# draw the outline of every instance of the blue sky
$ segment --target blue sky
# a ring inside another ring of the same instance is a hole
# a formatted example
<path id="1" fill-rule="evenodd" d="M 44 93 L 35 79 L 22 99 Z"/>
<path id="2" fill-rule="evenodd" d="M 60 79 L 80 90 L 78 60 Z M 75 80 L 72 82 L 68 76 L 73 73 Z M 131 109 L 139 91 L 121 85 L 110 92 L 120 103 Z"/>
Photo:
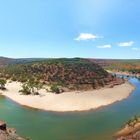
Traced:
<path id="1" fill-rule="evenodd" d="M 13 57 L 13 58 L 34 57 L 75 57 L 98 58 L 124 58 L 126 59 L 131 58 L 135 59 L 140 58 L 140 0 L 0 0 L 0 56 Z"/>

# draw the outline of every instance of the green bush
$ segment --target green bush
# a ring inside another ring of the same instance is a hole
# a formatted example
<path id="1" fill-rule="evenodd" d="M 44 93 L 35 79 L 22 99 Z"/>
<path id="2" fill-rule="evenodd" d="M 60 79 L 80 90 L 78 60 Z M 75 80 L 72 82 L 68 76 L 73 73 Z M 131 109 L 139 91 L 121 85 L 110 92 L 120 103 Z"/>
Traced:
<path id="1" fill-rule="evenodd" d="M 27 95 L 31 94 L 31 91 L 28 85 L 26 83 L 22 85 L 22 90 L 18 91 L 25 95 Z"/>
<path id="2" fill-rule="evenodd" d="M 18 91 L 21 92 L 26 95 L 33 94 L 34 95 L 38 95 L 39 93 L 38 92 L 42 87 L 43 85 L 40 83 L 32 79 L 32 80 L 27 81 L 27 82 L 22 85 L 22 90 Z"/>
<path id="3" fill-rule="evenodd" d="M 4 79 L 0 79 L 0 88 L 1 90 L 5 90 L 5 88 L 6 90 L 5 85 L 7 81 Z"/>
<path id="4" fill-rule="evenodd" d="M 51 88 L 50 88 L 52 92 L 59 94 L 60 92 L 60 90 L 57 84 L 55 84 L 51 85 Z"/>

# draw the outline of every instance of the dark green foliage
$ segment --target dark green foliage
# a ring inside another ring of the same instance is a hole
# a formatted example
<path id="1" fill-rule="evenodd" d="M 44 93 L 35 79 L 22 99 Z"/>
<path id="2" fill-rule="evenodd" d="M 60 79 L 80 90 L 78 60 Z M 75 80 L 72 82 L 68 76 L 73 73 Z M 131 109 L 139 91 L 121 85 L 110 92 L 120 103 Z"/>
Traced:
<path id="1" fill-rule="evenodd" d="M 50 59 L 46 61 L 45 60 L 43 61 L 33 62 L 22 64 L 10 65 L 6 67 L 0 69 L 0 76 L 2 77 L 16 81 L 25 82 L 25 83 L 29 81 L 28 80 L 34 79 L 34 80 L 44 84 L 52 84 L 56 83 L 56 84 L 64 86 L 84 84 L 94 84 L 94 83 L 93 79 L 97 81 L 96 85 L 98 82 L 102 84 L 103 87 L 104 83 L 104 78 L 108 78 L 108 73 L 98 65 L 85 59 L 77 58 L 71 59 L 67 59 L 61 58 L 63 59 Z"/>
<path id="2" fill-rule="evenodd" d="M 23 89 L 19 91 L 26 95 L 33 94 L 34 95 L 38 95 L 39 93 L 38 92 L 42 87 L 43 86 L 40 82 L 33 80 L 35 79 L 31 79 L 27 81 L 28 82 L 23 83 L 22 88 Z"/>
<path id="3" fill-rule="evenodd" d="M 96 89 L 99 85 L 97 80 L 95 79 L 93 79 L 92 85 L 93 89 Z"/>
<path id="4" fill-rule="evenodd" d="M 5 90 L 5 88 L 6 90 L 5 85 L 7 81 L 4 79 L 0 79 L 0 88 L 1 90 Z"/>
<path id="5" fill-rule="evenodd" d="M 25 83 L 22 85 L 22 89 L 18 92 L 20 92 L 25 95 L 27 95 L 31 94 L 31 92 L 30 88 L 27 83 Z"/>
<path id="6" fill-rule="evenodd" d="M 105 85 L 105 83 L 103 79 L 100 80 L 100 84 L 103 88 Z"/>
<path id="7" fill-rule="evenodd" d="M 52 84 L 50 88 L 52 92 L 59 94 L 60 92 L 60 90 L 57 84 Z"/>
<path id="8" fill-rule="evenodd" d="M 133 116 L 135 117 L 131 119 L 126 123 L 129 127 L 133 127 L 138 123 L 140 123 L 140 116 Z"/>

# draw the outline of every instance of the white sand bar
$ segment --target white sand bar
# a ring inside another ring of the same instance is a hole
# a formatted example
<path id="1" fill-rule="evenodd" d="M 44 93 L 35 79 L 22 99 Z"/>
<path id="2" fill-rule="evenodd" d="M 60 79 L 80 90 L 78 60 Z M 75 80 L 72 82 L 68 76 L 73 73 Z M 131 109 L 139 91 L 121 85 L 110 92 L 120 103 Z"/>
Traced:
<path id="1" fill-rule="evenodd" d="M 41 90 L 40 93 L 44 96 L 34 95 L 36 96 L 30 95 L 19 95 L 22 94 L 18 92 L 21 88 L 21 84 L 16 82 L 11 82 L 13 83 L 9 83 L 6 85 L 7 91 L 0 91 L 1 92 L 2 92 L 4 96 L 8 97 L 14 101 L 22 105 L 24 105 L 35 108 L 51 111 L 65 112 L 70 111 L 84 111 L 98 108 L 102 106 L 108 105 L 114 103 L 114 102 L 122 100 L 128 97 L 130 94 L 135 88 L 134 86 L 127 82 L 121 85 L 118 85 L 113 88 L 105 88 L 97 90 L 80 92 L 74 91 L 76 92 L 67 92 L 59 94 L 50 93 L 45 91 L 46 90 Z"/>

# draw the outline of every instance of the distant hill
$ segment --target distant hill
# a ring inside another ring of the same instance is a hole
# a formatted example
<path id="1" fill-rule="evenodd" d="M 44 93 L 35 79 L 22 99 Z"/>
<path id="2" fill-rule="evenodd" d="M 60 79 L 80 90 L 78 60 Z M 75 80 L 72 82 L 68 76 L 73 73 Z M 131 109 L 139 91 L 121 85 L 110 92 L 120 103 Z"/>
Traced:
<path id="1" fill-rule="evenodd" d="M 115 63 L 120 61 L 121 60 L 113 59 L 87 59 L 91 62 L 93 62 L 101 66 L 102 67 L 107 67 L 113 64 L 115 64 Z"/>
<path id="2" fill-rule="evenodd" d="M 5 66 L 14 62 L 14 59 L 4 57 L 0 57 L 0 67 Z"/>
<path id="3" fill-rule="evenodd" d="M 136 73 L 140 73 L 140 59 L 127 59 L 129 60 L 123 59 L 117 59 L 119 60 L 115 59 L 89 59 L 90 61 L 95 63 L 101 66 L 106 69 L 113 71 L 118 71 L 127 72 Z"/>
<path id="4" fill-rule="evenodd" d="M 2 57 L 0 57 L 0 67 L 1 67 L 13 64 L 21 64 L 30 62 L 37 61 L 45 60 L 48 58 L 21 58 L 17 59 Z"/>
<path id="5" fill-rule="evenodd" d="M 140 63 L 140 59 L 87 59 L 90 61 L 96 63 L 101 66 L 103 67 L 107 67 L 115 64 L 117 65 L 118 64 L 125 64 L 123 65 L 128 64 L 134 64 L 138 63 L 136 64 Z"/>
<path id="6" fill-rule="evenodd" d="M 85 60 L 89 60 L 89 61 L 97 64 L 104 68 L 114 68 L 112 67 L 116 68 L 117 66 L 119 69 L 121 65 L 121 68 L 126 67 L 124 66 L 129 67 L 129 66 L 135 68 L 140 68 L 140 59 L 127 59 L 129 60 L 123 59 L 100 59 L 88 58 Z M 0 67 L 2 66 L 6 66 L 10 64 L 21 64 L 31 62 L 46 60 L 52 60 L 54 59 L 46 58 L 20 58 L 14 59 L 12 58 L 0 57 Z M 63 57 L 62 59 L 64 59 Z"/>

